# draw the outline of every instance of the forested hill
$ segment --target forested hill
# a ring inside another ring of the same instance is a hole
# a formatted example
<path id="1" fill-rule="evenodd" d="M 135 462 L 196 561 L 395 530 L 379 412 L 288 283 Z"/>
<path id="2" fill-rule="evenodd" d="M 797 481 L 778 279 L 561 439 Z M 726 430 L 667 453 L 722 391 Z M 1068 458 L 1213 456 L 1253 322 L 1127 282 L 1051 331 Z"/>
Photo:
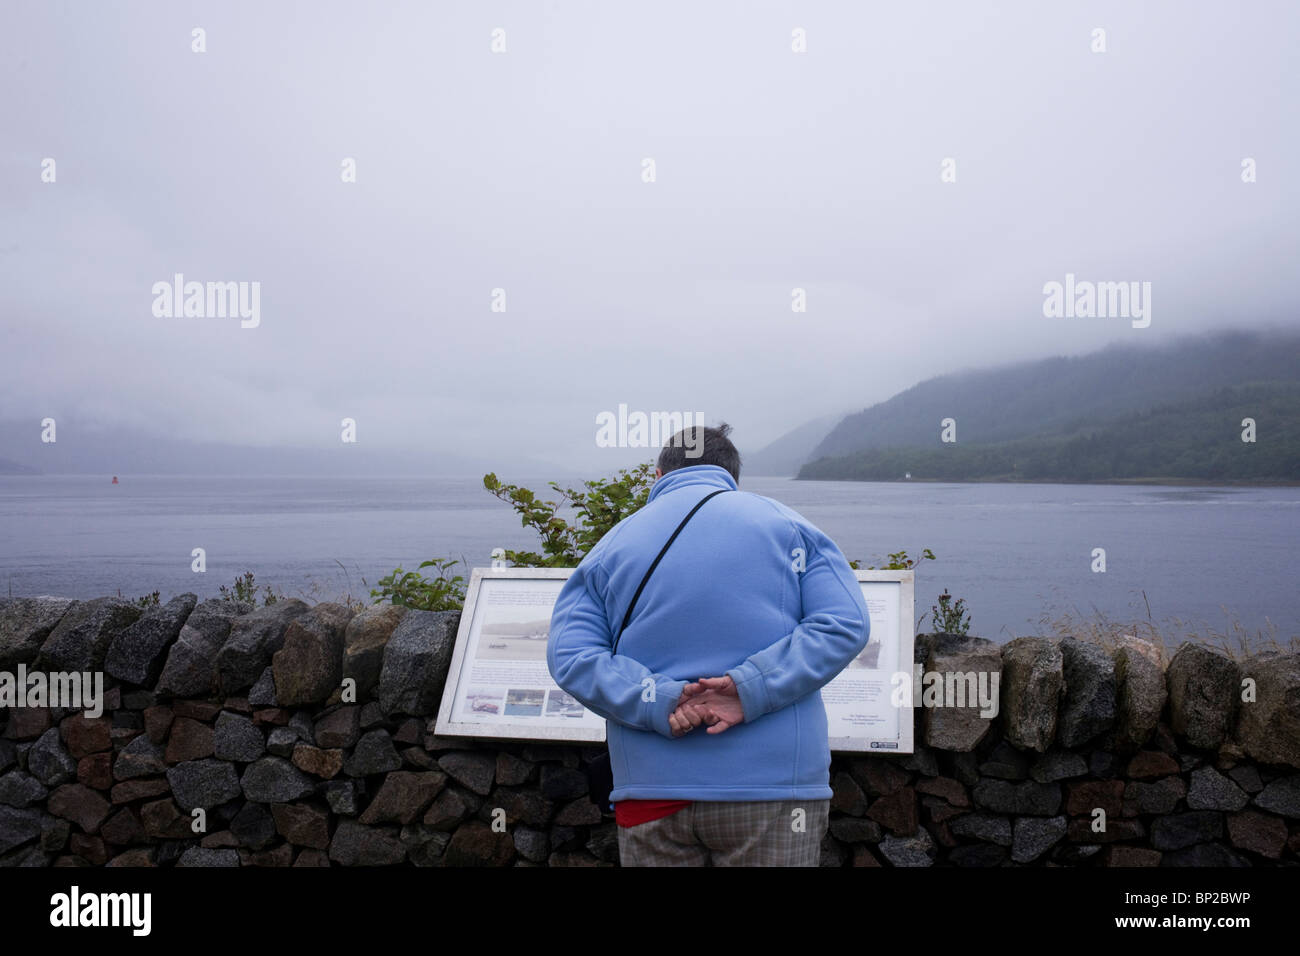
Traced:
<path id="1" fill-rule="evenodd" d="M 910 472 L 913 480 L 1054 480 L 1075 481 L 1174 478 L 1206 480 L 1300 481 L 1300 335 L 1231 333 L 1160 349 L 1114 347 L 1080 358 L 1056 358 L 991 370 L 965 372 L 929 380 L 839 423 L 798 473 L 804 479 L 900 480 Z M 942 443 L 939 423 L 947 417 L 956 421 L 956 442 Z M 1256 442 L 1242 442 L 1244 418 L 1256 421 Z"/>

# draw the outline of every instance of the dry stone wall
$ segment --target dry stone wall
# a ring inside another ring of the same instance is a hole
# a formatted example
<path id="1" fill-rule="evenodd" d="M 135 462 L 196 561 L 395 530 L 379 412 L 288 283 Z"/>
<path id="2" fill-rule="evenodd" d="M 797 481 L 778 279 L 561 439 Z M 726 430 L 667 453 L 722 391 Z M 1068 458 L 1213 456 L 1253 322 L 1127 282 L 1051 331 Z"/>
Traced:
<path id="1" fill-rule="evenodd" d="M 460 615 L 382 606 L 361 610 L 289 600 L 259 608 L 185 595 L 147 609 L 116 599 L 17 598 L 0 601 L 0 700 L 33 674 L 97 673 L 103 680 L 101 715 L 14 698 L 0 712 L 0 866 L 589 866 L 618 864 L 616 824 L 587 799 L 585 765 L 600 749 L 573 745 L 439 738 L 433 727 Z M 1129 638 L 1111 651 L 1073 639 L 1021 638 L 1003 646 L 977 638 L 930 634 L 916 640 L 915 753 L 834 756 L 832 814 L 821 857 L 825 866 L 1263 866 L 1300 864 L 1300 654 L 1264 654 L 1239 662 L 1200 645 L 1183 645 L 1168 662 L 1153 644 Z M 996 715 L 931 692 L 948 675 L 968 675 L 996 689 Z M 348 678 L 356 687 L 355 703 L 340 699 Z"/>

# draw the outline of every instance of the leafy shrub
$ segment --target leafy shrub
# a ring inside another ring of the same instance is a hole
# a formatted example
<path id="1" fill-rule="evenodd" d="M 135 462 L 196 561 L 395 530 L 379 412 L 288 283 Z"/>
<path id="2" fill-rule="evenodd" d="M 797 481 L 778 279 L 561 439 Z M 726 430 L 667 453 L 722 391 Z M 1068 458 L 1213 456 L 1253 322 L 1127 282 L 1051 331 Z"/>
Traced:
<path id="1" fill-rule="evenodd" d="M 935 560 L 935 556 L 929 548 L 923 550 L 920 559 L 911 559 L 905 551 L 888 554 L 889 562 L 883 566 L 882 570 L 910 570 L 916 568 L 925 560 Z M 855 569 L 860 569 L 860 560 L 850 561 L 850 566 Z M 876 570 L 876 566 L 869 566 L 864 570 Z"/>
<path id="2" fill-rule="evenodd" d="M 935 629 L 934 633 L 948 633 L 964 636 L 968 634 L 970 622 L 969 615 L 965 610 L 965 601 L 961 598 L 953 599 L 946 589 L 938 598 L 938 606 L 932 606 L 931 616 Z"/>
<path id="3" fill-rule="evenodd" d="M 655 480 L 650 463 L 643 463 L 630 470 L 622 468 L 614 479 L 585 481 L 582 489 L 562 488 L 557 482 L 549 482 L 550 487 L 560 495 L 560 502 L 539 499 L 533 491 L 513 484 L 502 484 L 493 472 L 485 475 L 484 487 L 501 500 L 511 504 L 520 516 L 522 525 L 533 529 L 542 541 L 542 552 L 505 550 L 505 559 L 514 567 L 576 567 L 595 544 L 616 524 L 645 505 Z M 559 511 L 567 506 L 576 512 L 572 524 L 560 516 Z"/>
<path id="4" fill-rule="evenodd" d="M 432 611 L 457 610 L 462 609 L 466 595 L 465 579 L 460 575 L 449 575 L 449 571 L 459 562 L 451 559 L 433 559 L 421 563 L 416 571 L 405 571 L 400 567 L 378 581 L 379 587 L 370 592 L 376 603 L 385 602 L 414 609 Z M 427 578 L 418 572 L 429 567 L 437 568 L 437 577 Z"/>
<path id="5" fill-rule="evenodd" d="M 253 572 L 249 571 L 235 580 L 233 587 L 222 586 L 218 589 L 220 599 L 233 603 L 246 603 L 254 606 L 258 606 L 258 590 Z M 268 606 L 276 603 L 284 596 L 275 593 L 271 586 L 267 585 L 263 587 L 261 605 Z"/>

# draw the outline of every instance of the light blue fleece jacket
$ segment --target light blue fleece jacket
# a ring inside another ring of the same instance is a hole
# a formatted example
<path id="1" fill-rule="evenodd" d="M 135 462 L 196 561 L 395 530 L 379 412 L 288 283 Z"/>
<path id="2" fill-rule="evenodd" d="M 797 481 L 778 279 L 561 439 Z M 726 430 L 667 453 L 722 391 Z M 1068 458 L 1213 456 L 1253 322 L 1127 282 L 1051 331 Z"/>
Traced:
<path id="1" fill-rule="evenodd" d="M 614 781 L 611 800 L 652 798 L 712 801 L 745 801 L 830 798 L 827 718 L 819 690 L 865 648 L 871 625 L 861 589 L 845 557 L 827 536 L 797 513 L 773 499 L 740 491 L 727 470 L 710 464 L 677 469 L 656 480 L 646 506 L 613 527 L 586 556 L 564 585 L 553 611 L 546 657 L 555 683 L 605 720 Z M 687 682 L 725 674 L 735 681 L 744 710 L 745 721 L 719 734 L 708 734 L 703 725 L 675 739 L 667 722 Z M 705 495 L 720 487 L 733 490 L 710 499 L 687 524 L 652 575 L 613 656 L 613 637 L 646 570 L 684 516 Z"/>

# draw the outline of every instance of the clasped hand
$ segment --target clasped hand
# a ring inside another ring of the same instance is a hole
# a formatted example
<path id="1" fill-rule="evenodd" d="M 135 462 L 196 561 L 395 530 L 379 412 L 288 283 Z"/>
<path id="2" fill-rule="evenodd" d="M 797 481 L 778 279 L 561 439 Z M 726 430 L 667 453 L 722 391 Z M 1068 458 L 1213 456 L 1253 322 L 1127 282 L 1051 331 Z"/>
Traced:
<path id="1" fill-rule="evenodd" d="M 702 678 L 698 683 L 688 683 L 685 687 L 675 709 L 668 718 L 673 737 L 680 737 L 702 724 L 707 725 L 709 734 L 721 733 L 733 726 L 744 721 L 744 712 L 736 686 L 729 676 L 713 678 Z"/>

